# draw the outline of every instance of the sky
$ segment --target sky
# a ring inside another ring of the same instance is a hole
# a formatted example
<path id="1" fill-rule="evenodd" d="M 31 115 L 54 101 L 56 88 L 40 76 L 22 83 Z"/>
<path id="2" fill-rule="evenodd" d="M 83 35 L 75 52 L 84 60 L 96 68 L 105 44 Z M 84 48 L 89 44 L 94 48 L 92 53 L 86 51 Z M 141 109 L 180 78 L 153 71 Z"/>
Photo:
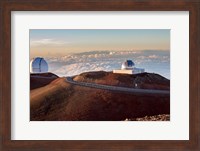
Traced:
<path id="1" fill-rule="evenodd" d="M 39 56 L 43 57 L 52 56 L 63 56 L 68 54 L 84 52 L 95 51 L 104 51 L 108 50 L 121 51 L 129 51 L 134 50 L 132 51 L 143 50 L 170 50 L 170 29 L 32 29 L 28 32 L 30 32 L 30 57 L 34 57 Z"/>

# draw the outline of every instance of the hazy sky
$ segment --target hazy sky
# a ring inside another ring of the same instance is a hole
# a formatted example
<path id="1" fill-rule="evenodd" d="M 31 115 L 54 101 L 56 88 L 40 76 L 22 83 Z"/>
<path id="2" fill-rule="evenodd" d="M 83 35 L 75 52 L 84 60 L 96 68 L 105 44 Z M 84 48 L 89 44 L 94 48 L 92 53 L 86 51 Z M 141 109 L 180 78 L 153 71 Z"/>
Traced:
<path id="1" fill-rule="evenodd" d="M 31 57 L 40 56 L 54 56 L 65 55 L 69 53 L 75 53 L 88 51 L 103 50 L 113 50 L 117 51 L 136 50 L 170 50 L 170 29 L 144 29 L 146 30 L 140 29 L 105 29 L 107 30 L 101 29 L 62 29 L 64 30 L 57 29 L 53 29 L 48 30 L 44 29 L 31 29 L 30 32 L 30 53 Z"/>

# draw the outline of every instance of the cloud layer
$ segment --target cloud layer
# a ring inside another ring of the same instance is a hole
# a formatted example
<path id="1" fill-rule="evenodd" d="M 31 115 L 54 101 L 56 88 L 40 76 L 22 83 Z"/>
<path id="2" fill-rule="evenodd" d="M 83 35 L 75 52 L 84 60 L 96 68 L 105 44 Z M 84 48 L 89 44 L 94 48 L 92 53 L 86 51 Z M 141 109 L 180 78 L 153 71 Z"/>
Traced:
<path id="1" fill-rule="evenodd" d="M 52 72 L 60 76 L 70 76 L 79 74 L 83 72 L 92 71 L 98 71 L 102 70 L 107 71 L 111 71 L 114 69 L 120 69 L 122 64 L 125 60 L 130 59 L 134 61 L 136 67 L 146 68 L 145 69 L 145 71 L 150 72 L 161 74 L 163 76 L 169 79 L 170 79 L 170 52 L 168 51 L 153 51 L 150 50 L 146 51 L 119 51 L 121 52 L 115 51 L 93 51 L 74 54 L 64 56 L 60 57 L 52 57 L 46 58 L 49 65 L 50 72 Z"/>

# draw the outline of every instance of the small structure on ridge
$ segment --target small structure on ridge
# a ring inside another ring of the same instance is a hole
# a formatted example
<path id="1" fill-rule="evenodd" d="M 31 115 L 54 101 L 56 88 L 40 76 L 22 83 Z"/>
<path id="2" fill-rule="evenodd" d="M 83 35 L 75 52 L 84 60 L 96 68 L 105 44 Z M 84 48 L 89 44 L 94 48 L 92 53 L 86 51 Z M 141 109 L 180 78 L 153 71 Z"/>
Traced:
<path id="1" fill-rule="evenodd" d="M 113 73 L 129 74 L 134 74 L 141 73 L 145 72 L 145 69 L 141 68 L 137 68 L 135 67 L 135 63 L 131 60 L 126 60 L 126 61 L 122 63 L 121 69 L 113 70 Z"/>

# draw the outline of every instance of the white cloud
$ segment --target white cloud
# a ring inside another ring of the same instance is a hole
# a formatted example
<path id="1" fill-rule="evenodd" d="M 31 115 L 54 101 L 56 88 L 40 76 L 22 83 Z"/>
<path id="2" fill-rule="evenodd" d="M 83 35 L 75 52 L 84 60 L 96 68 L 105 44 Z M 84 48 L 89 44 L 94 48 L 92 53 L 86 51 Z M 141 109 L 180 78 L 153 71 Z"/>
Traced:
<path id="1" fill-rule="evenodd" d="M 149 58 L 156 59 L 160 57 L 156 55 L 150 55 Z"/>
<path id="2" fill-rule="evenodd" d="M 39 40 L 31 40 L 30 43 L 31 46 L 45 46 L 43 45 L 54 46 L 52 45 L 56 46 L 60 46 L 64 45 L 69 44 L 69 42 L 56 40 L 52 39 L 41 39 Z"/>

